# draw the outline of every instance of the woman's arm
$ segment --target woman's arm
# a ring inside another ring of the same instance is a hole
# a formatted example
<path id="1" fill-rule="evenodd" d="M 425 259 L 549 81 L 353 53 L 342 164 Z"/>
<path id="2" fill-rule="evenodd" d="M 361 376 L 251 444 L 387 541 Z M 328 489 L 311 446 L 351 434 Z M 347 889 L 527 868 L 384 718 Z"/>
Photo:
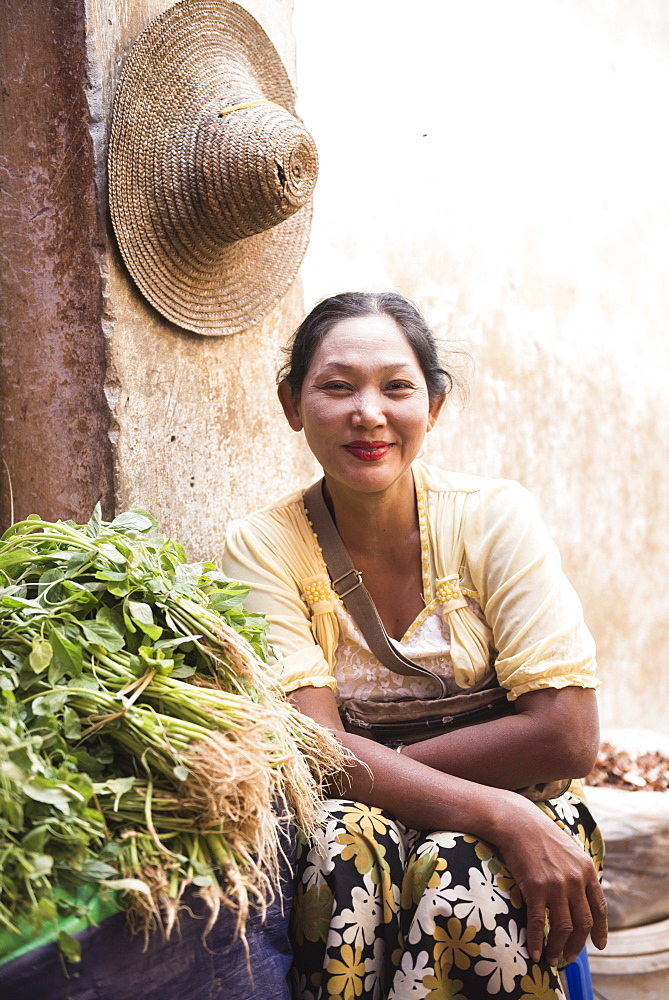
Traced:
<path id="1" fill-rule="evenodd" d="M 517 714 L 445 734 L 405 748 L 404 755 L 438 770 L 472 781 L 501 788 L 514 789 L 541 782 L 586 776 L 595 764 L 599 742 L 599 728 L 596 695 L 592 689 L 566 687 L 558 689 L 549 688 L 526 693 L 516 700 Z"/>
<path id="2" fill-rule="evenodd" d="M 595 761 L 599 737 L 596 695 L 594 643 L 584 623 L 580 601 L 563 572 L 559 554 L 530 493 L 516 483 L 498 480 L 467 496 L 461 517 L 465 585 L 474 589 L 492 634 L 498 680 L 515 698 L 517 714 L 453 732 L 407 748 L 404 754 L 433 767 L 477 782 L 510 789 L 587 774 Z M 438 574 L 452 568 L 445 555 L 453 549 L 448 528 L 453 517 L 447 495 L 439 494 L 440 505 L 433 505 L 434 558 Z M 450 628 L 454 669 L 470 661 L 466 629 L 460 638 L 460 618 L 467 620 L 468 610 L 445 611 Z"/>
<path id="3" fill-rule="evenodd" d="M 550 962 L 555 965 L 561 953 L 571 959 L 580 952 L 590 931 L 596 947 L 603 948 L 606 942 L 606 904 L 591 860 L 580 847 L 527 799 L 501 788 L 494 789 L 448 774 L 367 739 L 343 731 L 332 691 L 307 687 L 297 691 L 290 697 L 298 709 L 335 732 L 339 741 L 358 757 L 342 777 L 337 793 L 388 810 L 404 824 L 415 829 L 463 831 L 494 843 L 517 881 L 528 909 L 528 948 L 534 960 L 539 958 L 543 944 L 545 912 L 548 907 L 551 918 L 551 932 L 545 949 Z"/>

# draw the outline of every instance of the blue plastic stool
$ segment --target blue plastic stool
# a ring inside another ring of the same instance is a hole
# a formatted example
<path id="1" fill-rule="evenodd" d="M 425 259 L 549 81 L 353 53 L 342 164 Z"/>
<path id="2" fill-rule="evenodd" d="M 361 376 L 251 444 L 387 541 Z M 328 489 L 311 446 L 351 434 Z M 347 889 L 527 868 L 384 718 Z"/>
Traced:
<path id="1" fill-rule="evenodd" d="M 566 966 L 564 970 L 569 996 L 569 1000 L 594 1000 L 593 990 L 586 948 L 585 946 L 575 961 Z"/>

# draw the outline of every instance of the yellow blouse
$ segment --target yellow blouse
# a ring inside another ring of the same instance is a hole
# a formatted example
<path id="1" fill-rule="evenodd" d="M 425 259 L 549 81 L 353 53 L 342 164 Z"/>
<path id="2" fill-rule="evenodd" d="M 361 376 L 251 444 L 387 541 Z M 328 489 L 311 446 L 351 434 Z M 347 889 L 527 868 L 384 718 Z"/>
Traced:
<path id="1" fill-rule="evenodd" d="M 561 569 L 560 556 L 528 491 L 513 481 L 452 473 L 415 461 L 413 468 L 422 541 L 424 609 L 403 638 L 403 643 L 438 604 L 450 628 L 453 676 L 458 687 L 468 689 L 486 673 L 493 655 L 498 678 L 511 700 L 530 690 L 574 686 L 597 688 L 594 641 L 585 625 L 579 599 Z M 304 686 L 337 688 L 333 674 L 339 631 L 334 595 L 321 552 L 298 492 L 229 525 L 222 568 L 225 575 L 252 587 L 245 604 L 250 611 L 265 614 L 270 622 L 268 638 L 279 654 L 273 664 L 286 693 Z M 484 622 L 471 607 L 479 604 Z"/>

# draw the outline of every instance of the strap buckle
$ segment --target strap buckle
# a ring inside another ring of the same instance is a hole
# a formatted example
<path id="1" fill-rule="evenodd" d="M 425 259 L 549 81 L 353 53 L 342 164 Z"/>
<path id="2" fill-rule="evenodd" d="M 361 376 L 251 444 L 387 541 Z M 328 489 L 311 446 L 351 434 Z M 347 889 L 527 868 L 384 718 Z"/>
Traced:
<path id="1" fill-rule="evenodd" d="M 333 580 L 332 581 L 332 588 L 337 595 L 342 599 L 349 595 L 353 591 L 362 585 L 362 573 L 352 567 L 339 577 Z M 337 591 L 337 585 L 351 575 L 352 574 L 356 577 L 356 581 L 353 585 L 343 592 Z"/>

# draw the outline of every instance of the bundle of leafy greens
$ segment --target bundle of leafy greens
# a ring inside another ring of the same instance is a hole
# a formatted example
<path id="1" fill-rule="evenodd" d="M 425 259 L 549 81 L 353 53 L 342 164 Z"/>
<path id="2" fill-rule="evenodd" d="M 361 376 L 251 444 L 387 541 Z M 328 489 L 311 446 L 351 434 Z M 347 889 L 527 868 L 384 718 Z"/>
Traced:
<path id="1" fill-rule="evenodd" d="M 266 664 L 265 619 L 243 611 L 247 588 L 222 578 L 211 563 L 189 564 L 180 545 L 159 535 L 157 522 L 143 510 L 128 511 L 106 524 L 97 508 L 88 524 L 43 521 L 35 515 L 11 527 L 0 540 L 0 926 L 17 933 L 28 922 L 36 931 L 57 923 L 68 910 L 66 888 L 90 882 L 121 893 L 136 926 L 147 934 L 157 925 L 170 935 L 186 886 L 194 885 L 209 907 L 208 931 L 223 906 L 233 910 L 242 937 L 250 905 L 266 908 L 276 890 L 282 835 L 291 820 L 309 836 L 317 822 L 317 805 L 325 784 L 346 761 L 335 739 L 285 702 Z M 69 958 L 77 958 L 77 942 L 61 933 L 61 946 Z"/>

